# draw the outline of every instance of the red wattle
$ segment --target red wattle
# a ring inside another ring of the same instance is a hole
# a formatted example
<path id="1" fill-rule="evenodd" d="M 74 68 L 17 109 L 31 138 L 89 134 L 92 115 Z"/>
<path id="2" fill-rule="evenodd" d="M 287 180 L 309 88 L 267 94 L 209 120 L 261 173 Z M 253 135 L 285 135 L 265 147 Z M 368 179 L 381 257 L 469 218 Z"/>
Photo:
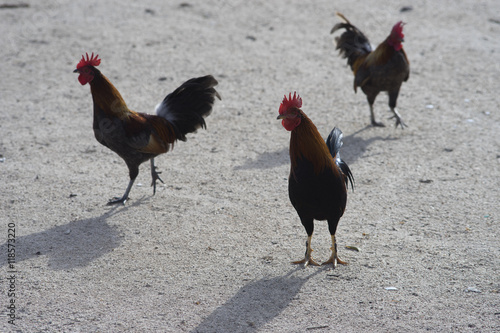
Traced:
<path id="1" fill-rule="evenodd" d="M 300 116 L 295 118 L 286 118 L 282 120 L 282 124 L 283 126 L 286 130 L 291 131 L 300 124 L 301 120 Z"/>

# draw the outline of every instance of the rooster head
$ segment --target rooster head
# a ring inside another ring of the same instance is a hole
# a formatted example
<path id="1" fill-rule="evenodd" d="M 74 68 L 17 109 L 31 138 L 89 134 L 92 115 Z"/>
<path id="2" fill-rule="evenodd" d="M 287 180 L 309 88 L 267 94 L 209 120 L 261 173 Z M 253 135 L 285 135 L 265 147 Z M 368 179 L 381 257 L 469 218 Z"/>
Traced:
<path id="1" fill-rule="evenodd" d="M 401 42 L 404 42 L 404 38 L 403 29 L 404 24 L 402 21 L 398 21 L 393 27 L 390 35 L 387 40 L 388 44 L 394 48 L 397 51 L 401 50 L 402 46 Z"/>
<path id="2" fill-rule="evenodd" d="M 279 116 L 276 118 L 282 120 L 282 124 L 286 130 L 291 131 L 300 124 L 302 116 L 301 115 L 300 108 L 302 105 L 302 99 L 299 95 L 294 92 L 293 98 L 290 92 L 288 99 L 286 95 L 284 96 L 283 100 L 280 105 L 279 112 Z"/>
<path id="3" fill-rule="evenodd" d="M 81 61 L 77 64 L 77 68 L 74 71 L 74 73 L 78 73 L 80 74 L 78 78 L 79 82 L 84 85 L 92 81 L 94 77 L 94 72 L 95 68 L 100 64 L 101 60 L 102 59 L 98 59 L 97 53 L 94 57 L 94 53 L 89 57 L 88 53 L 86 53 L 86 57 L 82 56 Z"/>

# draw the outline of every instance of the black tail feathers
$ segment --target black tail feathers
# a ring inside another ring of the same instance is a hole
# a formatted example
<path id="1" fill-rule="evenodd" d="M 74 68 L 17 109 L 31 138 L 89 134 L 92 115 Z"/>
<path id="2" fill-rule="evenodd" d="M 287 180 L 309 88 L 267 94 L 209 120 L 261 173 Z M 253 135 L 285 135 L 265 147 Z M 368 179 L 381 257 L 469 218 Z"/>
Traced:
<path id="1" fill-rule="evenodd" d="M 331 132 L 326 140 L 326 143 L 333 158 L 335 159 L 340 150 L 340 149 L 343 144 L 342 137 L 343 139 L 343 134 L 341 130 L 336 127 L 331 131 Z"/>
<path id="2" fill-rule="evenodd" d="M 219 83 L 211 74 L 203 77 L 195 78 L 189 80 L 184 83 L 174 91 L 166 96 L 164 100 L 156 107 L 156 113 L 170 122 L 175 130 L 176 139 L 186 141 L 186 134 L 193 132 L 200 128 L 205 128 L 206 124 L 204 118 L 211 114 L 215 98 L 222 99 L 214 87 Z"/>
<path id="3" fill-rule="evenodd" d="M 335 38 L 336 42 L 336 49 L 338 49 L 343 58 L 348 58 L 348 64 L 353 70 L 353 65 L 356 60 L 361 56 L 365 55 L 372 52 L 372 48 L 368 39 L 361 31 L 350 23 L 341 13 L 337 13 L 338 16 L 342 18 L 345 22 L 338 23 L 332 28 L 331 32 L 332 34 L 336 31 L 340 29 L 346 29 L 340 36 Z"/>
<path id="4" fill-rule="evenodd" d="M 351 171 L 347 164 L 340 158 L 340 149 L 343 144 L 342 137 L 343 139 L 343 134 L 340 129 L 335 127 L 331 132 L 326 140 L 326 143 L 329 149 L 330 153 L 334 159 L 337 165 L 341 170 L 344 176 L 346 187 L 348 187 L 350 182 L 352 190 L 354 187 L 354 179 Z"/>

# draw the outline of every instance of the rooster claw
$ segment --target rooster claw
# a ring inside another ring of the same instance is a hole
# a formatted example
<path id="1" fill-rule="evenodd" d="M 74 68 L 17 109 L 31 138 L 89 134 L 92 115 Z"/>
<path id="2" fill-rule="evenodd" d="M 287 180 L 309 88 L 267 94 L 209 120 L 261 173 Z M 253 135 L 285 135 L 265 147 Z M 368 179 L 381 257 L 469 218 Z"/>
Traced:
<path id="1" fill-rule="evenodd" d="M 151 185 L 152 187 L 153 185 L 153 195 L 155 195 L 156 191 L 156 180 L 158 180 L 162 183 L 164 184 L 163 180 L 162 180 L 157 174 L 155 178 L 153 175 L 153 179 Z"/>
<path id="2" fill-rule="evenodd" d="M 395 108 L 391 108 L 391 111 L 395 114 L 391 117 L 387 119 L 391 119 L 395 118 L 396 120 L 396 122 L 395 127 L 397 128 L 399 124 L 403 130 L 405 128 L 403 127 L 408 127 L 403 121 L 401 117 Z"/>
<path id="3" fill-rule="evenodd" d="M 384 124 L 380 122 L 378 122 L 374 120 L 372 120 L 371 124 L 373 125 L 371 126 L 378 127 L 385 127 L 385 124 Z"/>
<path id="4" fill-rule="evenodd" d="M 304 264 L 304 268 L 305 268 L 310 264 L 314 266 L 319 266 L 319 264 L 313 260 L 312 255 L 311 255 L 313 251 L 310 245 L 311 243 L 312 235 L 308 235 L 306 243 L 306 249 L 304 259 L 303 259 L 299 261 L 293 261 L 292 264 Z"/>
<path id="5" fill-rule="evenodd" d="M 121 197 L 122 198 L 116 197 L 114 198 L 109 200 L 107 204 L 109 206 L 122 203 L 121 204 L 125 205 L 125 204 L 128 199 L 128 196 L 127 198 Z"/>
<path id="6" fill-rule="evenodd" d="M 153 196 L 156 192 L 156 180 L 158 180 L 162 183 L 164 184 L 164 182 L 159 176 L 159 175 L 161 172 L 156 171 L 157 167 L 154 164 L 154 160 L 152 157 L 151 162 L 151 169 L 152 181 L 151 186 L 153 186 Z"/>
<path id="7" fill-rule="evenodd" d="M 396 118 L 396 122 L 395 127 L 397 128 L 399 124 L 401 127 L 401 129 L 405 129 L 403 128 L 408 127 L 399 116 L 395 115 L 389 118 L 390 119 Z"/>
<path id="8" fill-rule="evenodd" d="M 311 257 L 307 258 L 307 257 L 299 261 L 293 261 L 292 264 L 304 264 L 304 268 L 306 268 L 309 264 L 313 266 L 320 266 L 320 264 L 319 264 Z"/>
<path id="9" fill-rule="evenodd" d="M 334 269 L 337 265 L 337 264 L 348 265 L 348 263 L 344 261 L 337 257 L 331 257 L 330 259 L 320 265 L 334 264 L 333 265 Z"/>
<path id="10" fill-rule="evenodd" d="M 156 180 L 158 180 L 162 183 L 164 184 L 164 182 L 159 176 L 159 174 L 162 172 L 157 172 L 155 169 L 152 173 L 152 181 L 151 186 L 156 186 Z M 156 170 L 156 167 L 155 168 Z"/>

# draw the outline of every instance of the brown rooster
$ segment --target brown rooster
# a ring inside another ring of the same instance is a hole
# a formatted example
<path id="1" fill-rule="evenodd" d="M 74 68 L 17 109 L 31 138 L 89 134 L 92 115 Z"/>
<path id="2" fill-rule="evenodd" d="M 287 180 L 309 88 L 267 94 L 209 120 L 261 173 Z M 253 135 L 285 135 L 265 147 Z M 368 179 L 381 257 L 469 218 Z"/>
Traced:
<path id="1" fill-rule="evenodd" d="M 282 124 L 286 130 L 291 131 L 290 145 L 289 149 L 291 164 L 289 179 L 289 195 L 291 202 L 298 214 L 307 234 L 305 258 L 293 264 L 318 265 L 312 258 L 311 240 L 314 228 L 314 220 L 327 220 L 332 242 L 332 253 L 330 259 L 323 264 L 332 263 L 335 267 L 337 263 L 347 264 L 338 258 L 335 237 L 337 225 L 344 212 L 347 199 L 347 188 L 349 181 L 353 187 L 353 176 L 347 164 L 340 159 L 339 151 L 342 144 L 342 133 L 339 129 L 334 128 L 325 142 L 312 122 L 301 109 L 302 99 L 294 93 L 293 97 L 289 93 L 289 99 L 285 96 L 280 106 L 278 119 L 282 119 Z"/>
<path id="2" fill-rule="evenodd" d="M 332 28 L 331 33 L 343 28 L 346 30 L 340 37 L 335 38 L 337 44 L 336 49 L 340 49 L 340 54 L 345 58 L 347 58 L 354 75 L 354 90 L 357 91 L 357 87 L 360 87 L 367 97 L 370 109 L 371 117 L 371 122 L 373 126 L 385 126 L 381 123 L 376 121 L 373 109 L 374 102 L 378 94 L 383 91 L 387 91 L 389 96 L 389 106 L 394 115 L 390 118 L 396 118 L 396 127 L 400 124 L 402 129 L 406 126 L 396 108 L 397 99 L 402 83 L 408 80 L 409 76 L 409 62 L 402 45 L 404 40 L 403 25 L 401 21 L 395 24 L 389 36 L 373 51 L 371 46 L 367 38 L 359 29 L 354 26 L 341 14 L 336 14 L 346 22 L 337 24 Z"/>
<path id="3" fill-rule="evenodd" d="M 93 100 L 94 119 L 93 124 L 94 133 L 97 141 L 115 152 L 124 160 L 128 167 L 130 180 L 123 196 L 111 199 L 107 204 L 125 203 L 128 198 L 132 186 L 139 172 L 139 165 L 150 159 L 153 191 L 155 195 L 157 179 L 163 183 L 154 164 L 154 157 L 160 154 L 168 152 L 177 140 L 186 141 L 186 135 L 206 126 L 204 118 L 210 114 L 216 97 L 220 99 L 219 95 L 213 87 L 217 85 L 217 81 L 210 75 L 189 80 L 167 96 L 156 108 L 156 115 L 135 112 L 129 109 L 119 92 L 113 85 L 96 67 L 100 64 L 101 60 L 92 53 L 91 57 L 83 55 L 74 72 L 79 74 L 78 80 L 83 85 L 89 83 Z"/>

